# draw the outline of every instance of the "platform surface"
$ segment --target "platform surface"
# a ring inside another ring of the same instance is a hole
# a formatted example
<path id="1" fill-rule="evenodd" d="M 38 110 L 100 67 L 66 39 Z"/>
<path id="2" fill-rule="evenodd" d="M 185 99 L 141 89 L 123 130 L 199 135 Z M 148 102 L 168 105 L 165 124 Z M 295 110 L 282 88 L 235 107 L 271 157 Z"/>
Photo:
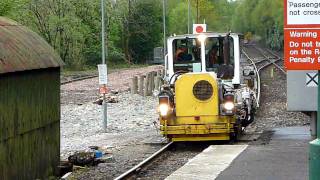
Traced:
<path id="1" fill-rule="evenodd" d="M 311 140 L 309 126 L 304 127 L 298 127 L 278 128 L 274 129 L 274 132 L 269 143 L 262 145 L 250 145 L 241 155 L 237 157 L 229 167 L 218 176 L 217 180 L 290 180 L 308 180 L 308 145 Z"/>
<path id="2" fill-rule="evenodd" d="M 222 171 L 229 166 L 230 163 L 242 152 L 247 148 L 247 145 L 214 145 L 209 147 L 192 159 L 185 165 L 166 178 L 166 180 L 210 180 L 215 179 L 219 174 Z"/>
<path id="3" fill-rule="evenodd" d="M 185 165 L 166 178 L 168 180 L 214 180 L 212 179 L 222 180 L 304 180 L 308 179 L 308 145 L 311 140 L 309 126 L 297 127 L 279 128 L 273 129 L 270 139 L 266 144 L 252 143 L 249 145 L 214 145 L 209 147 L 190 161 Z"/>

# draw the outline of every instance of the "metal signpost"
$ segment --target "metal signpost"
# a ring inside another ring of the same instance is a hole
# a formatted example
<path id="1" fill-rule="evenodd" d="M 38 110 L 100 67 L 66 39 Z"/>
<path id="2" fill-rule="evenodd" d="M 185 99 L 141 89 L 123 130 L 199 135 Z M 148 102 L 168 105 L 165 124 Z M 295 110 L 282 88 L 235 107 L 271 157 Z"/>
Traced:
<path id="1" fill-rule="evenodd" d="M 288 71 L 288 77 L 290 74 L 290 70 L 295 70 L 293 77 L 299 73 L 305 78 L 300 78 L 305 84 L 303 85 L 307 88 L 312 88 L 316 87 L 318 92 L 317 109 L 318 113 L 317 120 L 317 138 L 309 143 L 309 180 L 316 180 L 320 179 L 320 102 L 320 89 L 318 85 L 318 75 L 320 72 L 320 4 L 319 0 L 284 0 L 284 5 L 285 9 L 284 14 L 285 19 L 284 28 L 284 32 L 285 40 L 284 45 L 285 65 Z M 315 72 L 299 72 L 302 70 L 317 70 L 318 74 Z M 294 102 L 295 97 L 291 96 L 291 98 L 288 93 L 288 101 Z M 293 84 L 292 82 L 288 81 L 288 84 Z M 311 89 L 306 89 L 305 93 Z M 313 101 L 311 104 L 315 104 Z M 302 87 L 301 90 L 304 90 Z"/>
<path id="2" fill-rule="evenodd" d="M 107 110 L 106 95 L 107 91 L 106 87 L 107 83 L 107 67 L 105 59 L 106 57 L 105 35 L 105 21 L 104 4 L 104 0 L 101 0 L 101 20 L 102 30 L 101 34 L 102 38 L 102 64 L 100 65 L 98 65 L 99 75 L 100 93 L 103 94 L 103 104 L 102 102 L 103 110 L 103 126 L 106 131 L 107 125 Z"/>

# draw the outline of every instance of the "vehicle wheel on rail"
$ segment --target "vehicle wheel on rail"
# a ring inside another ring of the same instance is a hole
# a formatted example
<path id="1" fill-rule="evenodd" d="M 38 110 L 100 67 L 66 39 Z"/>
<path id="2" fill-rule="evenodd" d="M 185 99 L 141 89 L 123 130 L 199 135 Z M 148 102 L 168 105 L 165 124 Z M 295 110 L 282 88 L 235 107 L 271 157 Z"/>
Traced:
<path id="1" fill-rule="evenodd" d="M 242 125 L 240 119 L 238 119 L 234 125 L 234 132 L 230 133 L 230 139 L 232 142 L 236 142 L 238 141 L 238 137 L 241 135 L 242 131 Z"/>
<path id="2" fill-rule="evenodd" d="M 254 121 L 254 116 L 252 113 L 249 117 L 248 115 L 248 119 L 247 117 L 246 120 L 242 122 L 242 126 L 245 127 L 246 127 Z"/>
<path id="3" fill-rule="evenodd" d="M 244 121 L 241 122 L 242 127 L 246 127 L 254 121 L 254 111 L 253 109 L 251 113 L 248 117 L 248 111 L 246 108 L 246 115 L 247 115 Z"/>

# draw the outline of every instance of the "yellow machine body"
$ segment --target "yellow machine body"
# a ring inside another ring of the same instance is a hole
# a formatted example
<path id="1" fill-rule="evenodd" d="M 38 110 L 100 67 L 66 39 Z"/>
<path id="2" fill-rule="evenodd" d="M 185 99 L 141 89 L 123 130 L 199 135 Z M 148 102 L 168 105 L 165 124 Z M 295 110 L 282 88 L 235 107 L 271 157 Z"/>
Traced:
<path id="1" fill-rule="evenodd" d="M 234 132 L 235 116 L 226 116 L 220 115 L 219 105 L 219 92 L 218 83 L 216 77 L 209 73 L 189 73 L 182 75 L 176 80 L 175 87 L 175 113 L 168 117 L 160 117 L 160 132 L 172 141 L 201 141 L 224 140 L 230 140 L 230 133 Z M 194 95 L 194 85 L 200 81 L 205 81 L 212 85 L 212 93 L 211 97 L 204 100 L 201 100 Z"/>

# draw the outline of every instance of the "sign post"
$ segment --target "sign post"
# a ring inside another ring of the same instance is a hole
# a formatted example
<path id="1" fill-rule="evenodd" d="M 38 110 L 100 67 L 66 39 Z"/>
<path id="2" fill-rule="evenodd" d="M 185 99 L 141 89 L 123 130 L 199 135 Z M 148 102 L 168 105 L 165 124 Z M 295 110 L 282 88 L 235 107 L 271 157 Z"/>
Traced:
<path id="1" fill-rule="evenodd" d="M 107 82 L 107 67 L 106 60 L 107 48 L 105 42 L 105 9 L 104 4 L 105 6 L 105 0 L 101 0 L 101 36 L 102 56 L 102 64 L 100 65 L 98 65 L 99 75 L 100 93 L 103 94 L 103 100 L 102 104 L 103 108 L 102 110 L 103 116 L 103 125 L 105 131 L 107 127 L 107 104 L 106 100 L 107 86 L 106 88 Z M 116 1 L 114 0 L 111 1 L 112 5 L 115 5 Z"/>
<path id="2" fill-rule="evenodd" d="M 103 103 L 102 101 L 103 109 L 103 127 L 106 131 L 107 125 L 107 105 L 106 101 L 107 87 L 107 65 L 105 64 L 100 64 L 98 65 L 99 79 L 99 91 L 103 96 Z"/>
<path id="3" fill-rule="evenodd" d="M 287 70 L 318 70 L 318 75 L 320 72 L 320 4 L 319 0 L 284 0 L 284 8 L 285 6 L 284 15 L 285 19 L 284 28 L 284 46 L 285 66 Z M 320 179 L 320 106 L 320 89 L 318 85 L 318 100 L 317 131 L 317 138 L 309 143 L 309 179 L 314 180 Z M 315 85 L 315 79 L 319 76 L 310 75 L 307 84 Z"/>

